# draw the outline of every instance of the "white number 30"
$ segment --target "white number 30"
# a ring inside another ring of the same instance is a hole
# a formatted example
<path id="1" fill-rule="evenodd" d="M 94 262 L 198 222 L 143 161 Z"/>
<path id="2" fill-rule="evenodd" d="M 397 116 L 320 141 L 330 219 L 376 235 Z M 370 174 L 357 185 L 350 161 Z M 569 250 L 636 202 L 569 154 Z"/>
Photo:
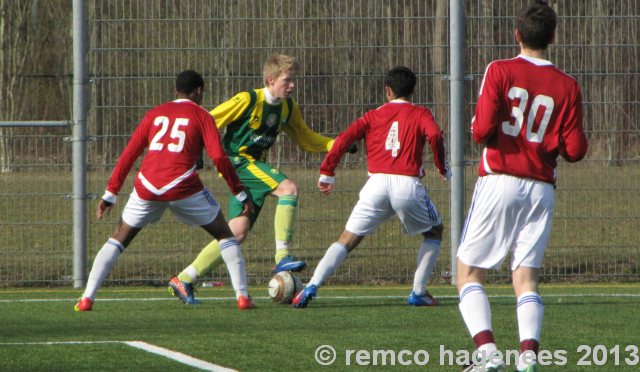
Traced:
<path id="1" fill-rule="evenodd" d="M 189 119 L 185 118 L 177 118 L 172 128 L 170 136 L 173 139 L 177 139 L 179 143 L 169 143 L 167 147 L 168 151 L 175 152 L 181 152 L 184 147 L 186 136 L 184 131 L 181 127 L 189 125 Z M 161 126 L 160 130 L 154 136 L 149 147 L 149 151 L 161 151 L 165 145 L 160 141 L 168 130 L 169 124 L 169 119 L 165 116 L 160 116 L 155 118 L 154 122 L 154 126 Z"/>
<path id="2" fill-rule="evenodd" d="M 394 121 L 392 124 L 387 136 L 385 144 L 385 150 L 391 150 L 391 157 L 398 157 L 398 151 L 400 148 L 399 136 L 398 131 L 398 122 Z"/>
<path id="3" fill-rule="evenodd" d="M 547 126 L 549 122 L 554 106 L 553 98 L 541 94 L 535 96 L 527 117 L 526 138 L 529 142 L 541 143 Z M 507 121 L 502 122 L 502 131 L 509 136 L 517 137 L 521 130 L 524 119 L 524 114 L 528 101 L 529 96 L 527 90 L 517 87 L 511 87 L 508 93 L 508 97 L 512 100 L 519 99 L 519 105 L 516 107 L 512 107 L 511 115 L 514 119 L 514 125 Z M 541 105 L 544 107 L 544 112 L 539 125 L 537 132 L 533 132 L 534 122 Z"/>

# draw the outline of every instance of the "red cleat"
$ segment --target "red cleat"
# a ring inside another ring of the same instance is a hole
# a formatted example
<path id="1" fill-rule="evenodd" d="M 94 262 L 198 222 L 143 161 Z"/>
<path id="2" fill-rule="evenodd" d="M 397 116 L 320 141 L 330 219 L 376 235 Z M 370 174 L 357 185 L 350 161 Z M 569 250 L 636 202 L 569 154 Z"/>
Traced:
<path id="1" fill-rule="evenodd" d="M 78 303 L 74 306 L 74 310 L 77 312 L 86 311 L 91 311 L 92 309 L 93 302 L 90 298 L 86 297 L 80 299 Z"/>
<path id="2" fill-rule="evenodd" d="M 243 296 L 239 296 L 237 300 L 237 306 L 239 310 L 255 309 L 256 307 L 255 303 L 252 300 L 250 296 L 247 297 Z"/>

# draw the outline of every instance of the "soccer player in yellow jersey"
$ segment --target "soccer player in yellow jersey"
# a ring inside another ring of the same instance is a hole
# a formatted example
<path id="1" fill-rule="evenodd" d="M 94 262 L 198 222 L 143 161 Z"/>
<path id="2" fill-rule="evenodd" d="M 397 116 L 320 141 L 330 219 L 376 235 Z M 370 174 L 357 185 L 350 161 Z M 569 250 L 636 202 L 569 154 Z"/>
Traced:
<path id="1" fill-rule="evenodd" d="M 333 144 L 333 139 L 319 134 L 309 129 L 302 117 L 299 106 L 291 96 L 295 88 L 295 78 L 300 68 L 299 64 L 293 57 L 285 55 L 274 55 L 267 60 L 264 66 L 263 75 L 265 87 L 237 94 L 211 111 L 218 129 L 227 129 L 223 139 L 223 146 L 255 207 L 254 212 L 248 215 L 242 214 L 242 205 L 233 196 L 229 200 L 229 226 L 240 243 L 244 240 L 258 217 L 267 196 L 274 196 L 278 198 L 274 221 L 276 251 L 274 272 L 285 271 L 300 271 L 306 267 L 306 263 L 295 258 L 289 251 L 294 230 L 293 226 L 298 202 L 298 186 L 284 174 L 266 162 L 266 155 L 280 132 L 284 131 L 302 150 L 309 152 L 328 152 Z M 220 249 L 216 240 L 205 247 L 194 261 L 169 283 L 171 291 L 184 302 L 188 304 L 197 303 L 193 296 L 192 284 L 221 258 Z"/>

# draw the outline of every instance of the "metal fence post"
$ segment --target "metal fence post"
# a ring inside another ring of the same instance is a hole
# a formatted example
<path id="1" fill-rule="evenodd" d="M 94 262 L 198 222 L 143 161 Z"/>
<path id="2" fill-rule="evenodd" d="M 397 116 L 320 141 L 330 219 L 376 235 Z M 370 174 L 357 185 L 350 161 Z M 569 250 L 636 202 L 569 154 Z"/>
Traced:
<path id="1" fill-rule="evenodd" d="M 450 75 L 449 79 L 451 84 L 450 93 L 450 116 L 451 124 L 450 153 L 452 177 L 451 184 L 451 271 L 451 284 L 456 284 L 456 255 L 464 221 L 464 117 L 464 5 L 462 0 L 451 0 L 450 5 Z"/>
<path id="2" fill-rule="evenodd" d="M 87 51 L 87 5 L 85 0 L 73 0 L 73 62 L 74 66 L 73 89 L 73 128 L 72 132 L 73 206 L 73 249 L 74 253 L 73 266 L 73 280 L 74 288 L 81 288 L 85 285 L 87 247 L 87 177 L 86 173 L 87 135 L 87 108 L 88 96 Z"/>

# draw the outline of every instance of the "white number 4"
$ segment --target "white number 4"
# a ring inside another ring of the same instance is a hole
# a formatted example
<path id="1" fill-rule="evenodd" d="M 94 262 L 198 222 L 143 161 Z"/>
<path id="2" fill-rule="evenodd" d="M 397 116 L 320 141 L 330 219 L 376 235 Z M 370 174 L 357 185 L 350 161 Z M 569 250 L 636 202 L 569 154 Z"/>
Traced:
<path id="1" fill-rule="evenodd" d="M 398 137 L 398 122 L 394 121 L 388 133 L 385 144 L 385 150 L 391 150 L 391 157 L 398 157 L 398 151 L 400 148 L 400 143 Z"/>
<path id="2" fill-rule="evenodd" d="M 172 152 L 181 152 L 184 147 L 186 136 L 184 130 L 180 127 L 189 125 L 189 119 L 183 118 L 177 118 L 172 128 L 170 138 L 178 140 L 178 143 L 172 143 L 168 144 L 167 149 Z M 149 151 L 159 151 L 163 149 L 164 145 L 160 141 L 167 132 L 169 124 L 169 118 L 163 116 L 155 117 L 154 124 L 156 126 L 161 126 L 160 130 L 156 134 L 153 138 L 149 147 Z"/>

